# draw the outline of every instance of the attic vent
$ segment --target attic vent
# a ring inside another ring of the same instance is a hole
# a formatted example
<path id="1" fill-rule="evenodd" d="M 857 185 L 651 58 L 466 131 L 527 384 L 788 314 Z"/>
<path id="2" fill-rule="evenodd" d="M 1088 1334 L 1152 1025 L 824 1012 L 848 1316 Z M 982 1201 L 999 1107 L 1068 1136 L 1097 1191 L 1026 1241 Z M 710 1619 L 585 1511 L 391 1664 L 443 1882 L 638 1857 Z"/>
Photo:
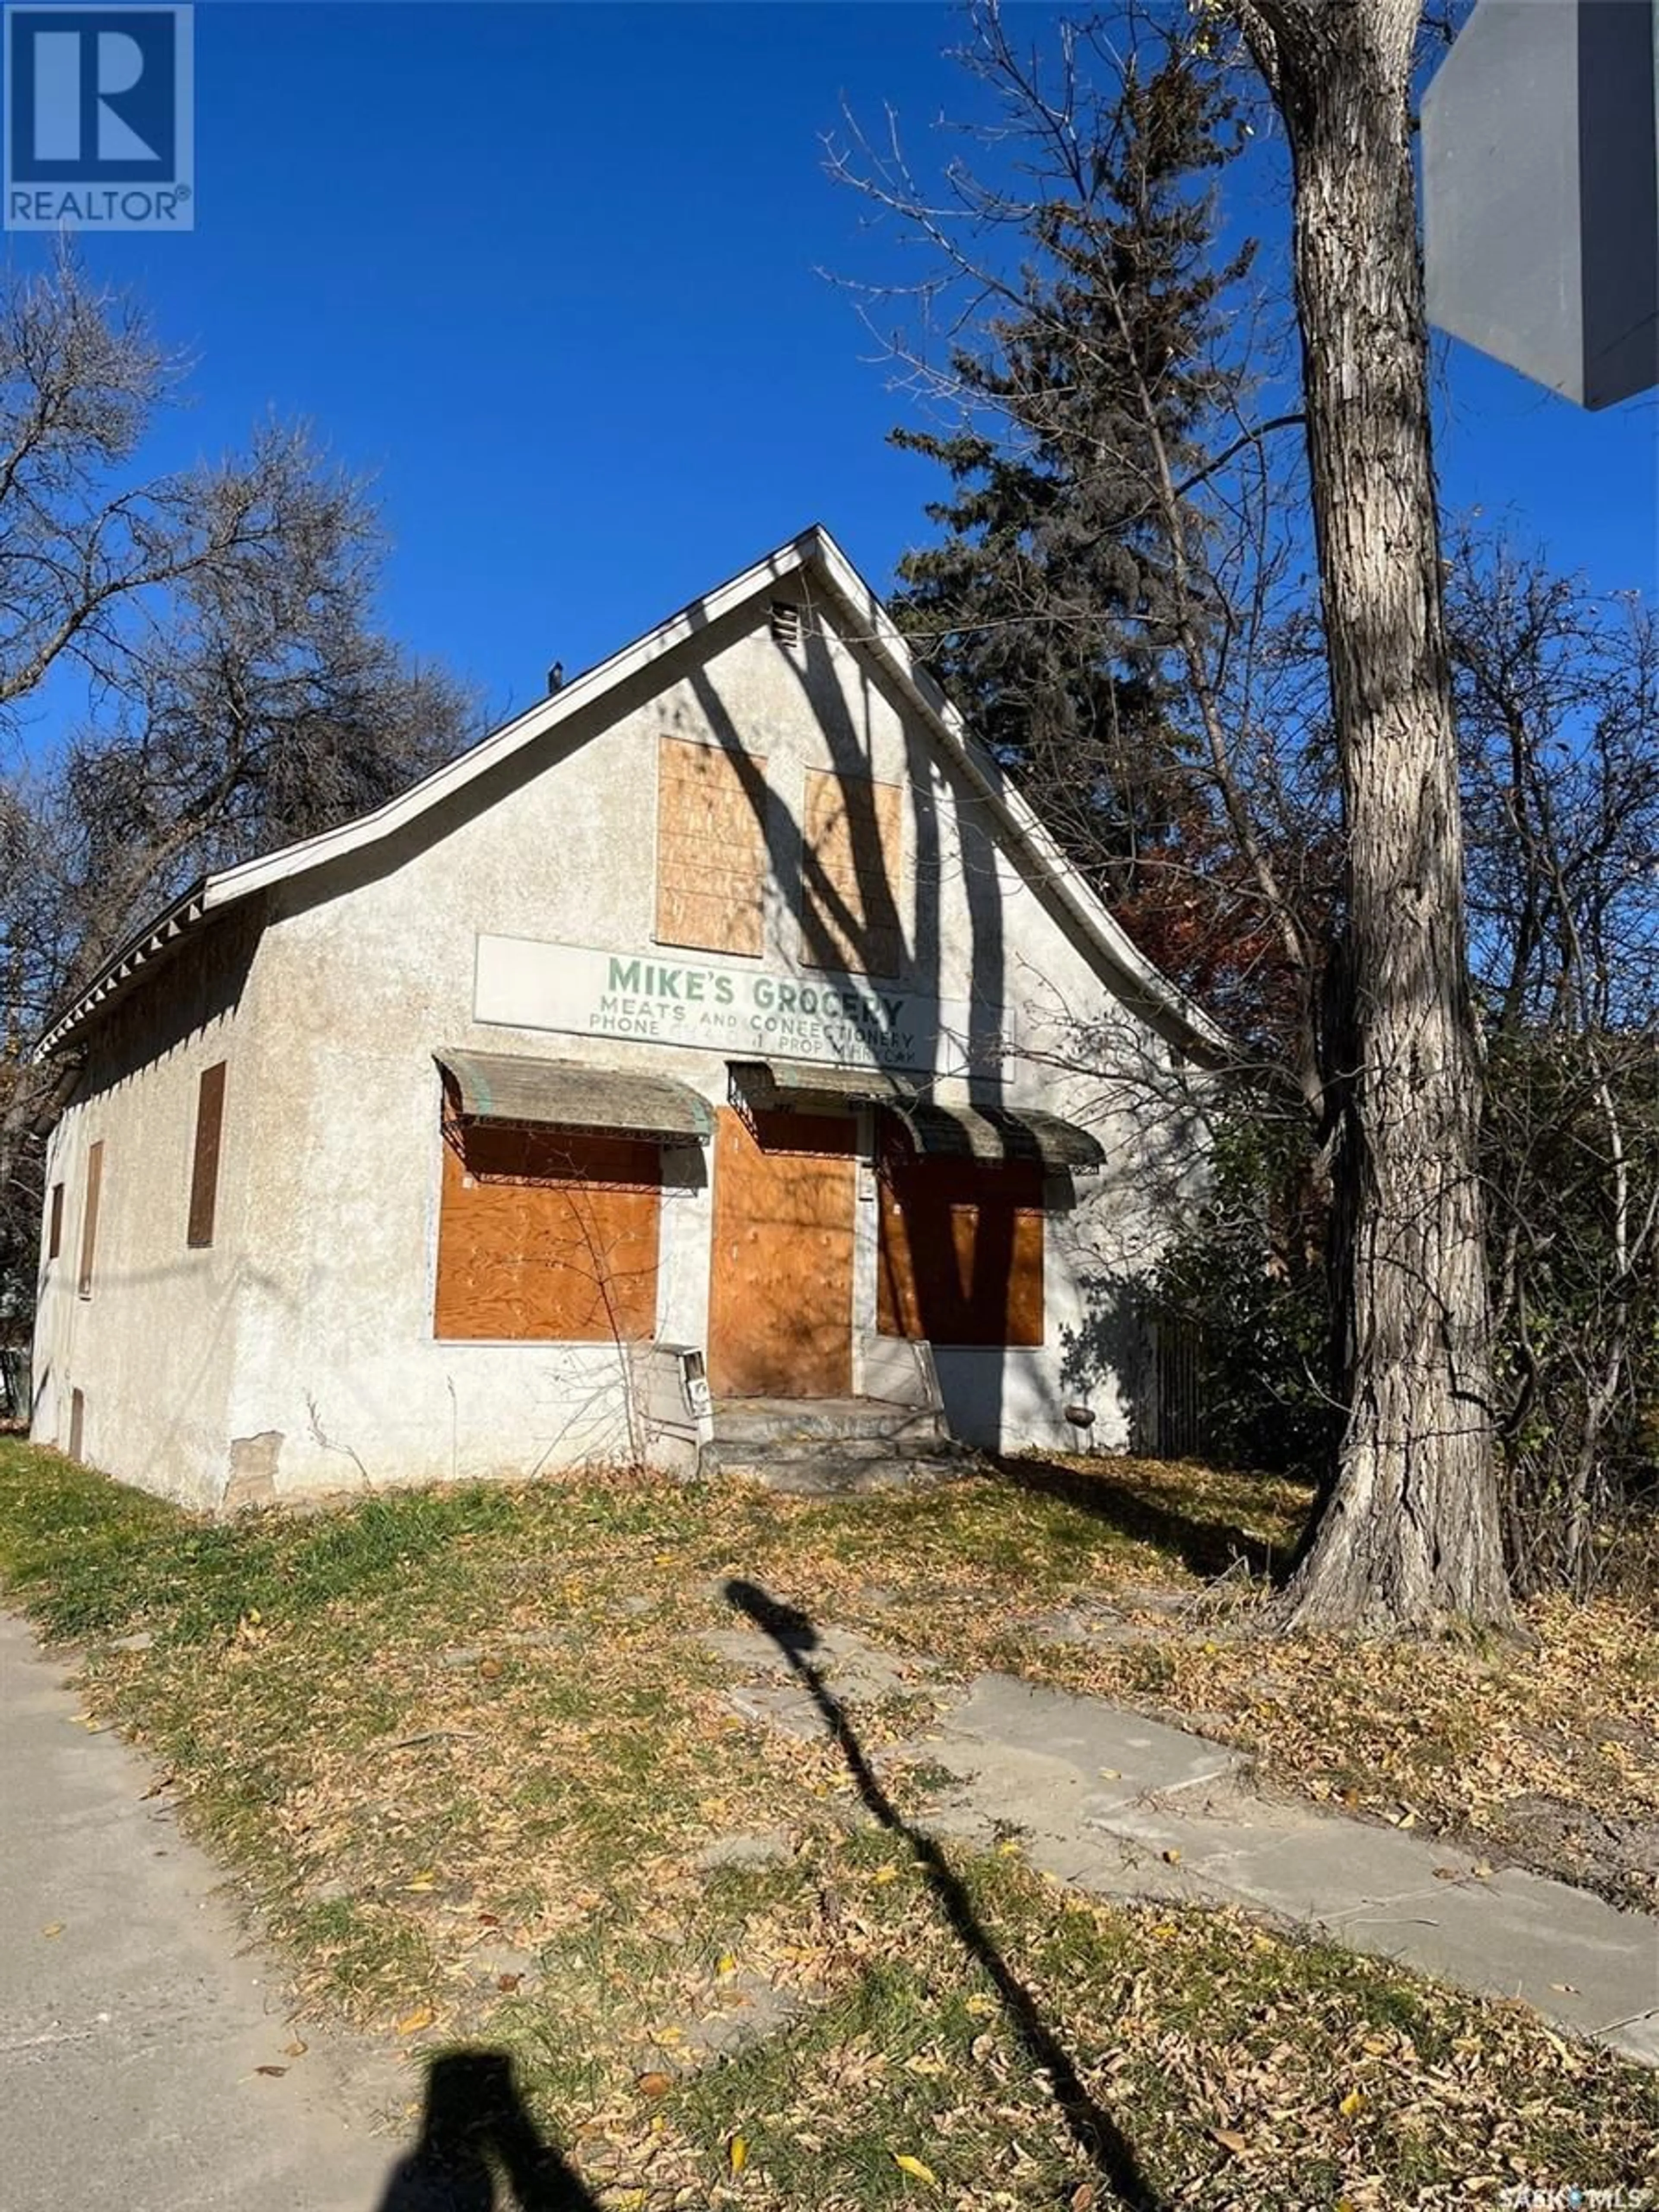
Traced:
<path id="1" fill-rule="evenodd" d="M 781 645 L 791 647 L 798 645 L 800 640 L 802 626 L 800 607 L 793 603 L 774 600 L 769 608 L 769 626 L 774 639 Z"/>

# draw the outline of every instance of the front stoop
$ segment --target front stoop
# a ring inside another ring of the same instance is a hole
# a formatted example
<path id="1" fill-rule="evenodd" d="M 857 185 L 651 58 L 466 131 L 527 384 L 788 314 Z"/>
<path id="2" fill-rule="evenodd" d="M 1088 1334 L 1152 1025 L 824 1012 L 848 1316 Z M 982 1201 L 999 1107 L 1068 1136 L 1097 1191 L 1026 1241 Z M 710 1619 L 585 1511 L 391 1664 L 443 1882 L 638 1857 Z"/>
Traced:
<path id="1" fill-rule="evenodd" d="M 958 1478 L 980 1464 L 975 1452 L 951 1438 L 941 1412 L 934 1408 L 867 1398 L 799 1401 L 757 1398 L 716 1401 L 714 1409 L 713 1455 L 721 1473 L 753 1480 L 787 1495 L 830 1496 L 922 1486 Z"/>

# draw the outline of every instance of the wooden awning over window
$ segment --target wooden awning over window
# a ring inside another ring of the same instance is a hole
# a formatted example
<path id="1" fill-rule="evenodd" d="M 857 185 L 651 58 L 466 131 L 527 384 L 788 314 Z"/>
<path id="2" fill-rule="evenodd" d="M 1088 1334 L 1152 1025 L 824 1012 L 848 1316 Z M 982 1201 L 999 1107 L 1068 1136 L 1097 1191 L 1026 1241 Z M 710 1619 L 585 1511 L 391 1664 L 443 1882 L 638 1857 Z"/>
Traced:
<path id="1" fill-rule="evenodd" d="M 939 1105 L 933 1103 L 896 1103 L 894 1109 L 920 1156 L 971 1159 L 982 1164 L 1017 1162 L 1038 1164 L 1046 1171 L 1096 1170 L 1104 1163 L 1104 1149 L 1091 1132 L 1042 1109 Z"/>
<path id="2" fill-rule="evenodd" d="M 763 1111 L 792 1105 L 821 1111 L 835 1106 L 875 1103 L 896 1107 L 912 1105 L 918 1096 L 916 1079 L 878 1070 L 779 1059 L 775 1060 L 735 1060 L 728 1063 L 733 1080 L 750 1105 Z"/>
<path id="3" fill-rule="evenodd" d="M 708 1142 L 713 1133 L 713 1109 L 690 1085 L 673 1079 L 621 1072 L 571 1061 L 447 1048 L 434 1056 L 459 1089 L 461 1113 L 472 1118 Z"/>

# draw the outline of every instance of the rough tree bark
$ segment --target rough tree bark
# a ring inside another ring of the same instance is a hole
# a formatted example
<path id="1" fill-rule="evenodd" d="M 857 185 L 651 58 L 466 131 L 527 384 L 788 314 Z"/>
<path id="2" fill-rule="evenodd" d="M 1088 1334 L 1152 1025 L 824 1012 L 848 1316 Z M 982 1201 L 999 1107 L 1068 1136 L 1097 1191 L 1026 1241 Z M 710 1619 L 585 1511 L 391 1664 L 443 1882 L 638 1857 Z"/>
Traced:
<path id="1" fill-rule="evenodd" d="M 1440 554 L 1426 385 L 1426 339 L 1408 124 L 1408 89 L 1420 0 L 1234 0 L 1238 16 L 1283 118 L 1294 167 L 1295 266 L 1314 509 L 1348 843 L 1348 917 L 1328 1068 L 1338 1224 L 1339 1364 L 1346 1421 L 1337 1466 L 1319 1522 L 1288 1592 L 1291 1624 L 1420 1630 L 1454 1617 L 1503 1624 L 1511 1614 L 1502 1547 L 1489 1387 L 1489 1317 L 1478 1160 L 1480 1049 L 1468 977 L 1456 748 L 1441 602 Z"/>

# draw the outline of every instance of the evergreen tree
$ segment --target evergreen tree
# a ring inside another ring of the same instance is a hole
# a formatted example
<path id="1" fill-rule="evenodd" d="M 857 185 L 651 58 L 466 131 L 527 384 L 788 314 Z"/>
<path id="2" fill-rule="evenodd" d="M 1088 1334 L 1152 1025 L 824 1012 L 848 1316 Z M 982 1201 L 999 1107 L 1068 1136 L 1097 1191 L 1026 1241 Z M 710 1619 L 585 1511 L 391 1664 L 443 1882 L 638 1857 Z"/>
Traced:
<path id="1" fill-rule="evenodd" d="M 1223 297 L 1249 267 L 1249 249 L 1225 261 L 1218 252 L 1212 179 L 1239 143 L 1231 95 L 1200 58 L 1171 43 L 1143 76 L 1132 66 L 1105 94 L 1081 95 L 1038 193 L 1000 203 L 1024 230 L 1024 266 L 994 312 L 951 353 L 951 380 L 963 422 L 949 434 L 901 428 L 893 441 L 937 460 L 951 477 L 951 495 L 927 507 L 943 538 L 902 560 L 896 614 L 923 658 L 1085 867 L 1120 897 L 1146 888 L 1140 862 L 1170 842 L 1206 844 L 1206 795 L 1192 775 L 1177 624 L 1206 615 L 1190 575 L 1172 572 L 1170 484 L 1200 472 L 1238 392 L 1221 331 Z M 1205 536 L 1197 508 L 1188 508 L 1189 546 Z"/>

